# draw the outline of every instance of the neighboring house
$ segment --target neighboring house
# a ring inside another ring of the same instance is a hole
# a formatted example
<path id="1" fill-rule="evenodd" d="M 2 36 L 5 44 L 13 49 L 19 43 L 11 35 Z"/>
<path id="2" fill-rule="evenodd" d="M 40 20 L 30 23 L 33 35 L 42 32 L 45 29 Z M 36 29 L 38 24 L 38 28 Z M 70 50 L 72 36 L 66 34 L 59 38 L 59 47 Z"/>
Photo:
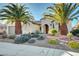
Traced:
<path id="1" fill-rule="evenodd" d="M 72 21 L 69 21 L 67 24 L 68 31 L 69 33 L 72 29 Z"/>
<path id="2" fill-rule="evenodd" d="M 79 21 L 76 26 L 73 27 L 73 29 L 78 29 L 79 27 Z"/>
<path id="3" fill-rule="evenodd" d="M 34 21 L 34 20 L 30 22 L 28 23 L 30 24 L 23 24 L 22 22 L 22 34 L 31 33 L 38 31 L 40 31 L 40 32 L 48 34 L 48 31 L 52 28 L 56 28 L 58 32 L 59 30 L 59 24 L 54 21 L 51 21 L 47 19 L 43 18 L 39 21 Z M 9 23 L 8 25 L 7 23 L 7 34 L 15 34 L 15 24 L 13 23 L 14 24 Z M 68 30 L 69 31 L 71 31 L 71 22 L 67 24 Z"/>
<path id="4" fill-rule="evenodd" d="M 6 32 L 6 25 L 5 24 L 1 24 L 0 22 L 0 35 L 1 35 Z"/>

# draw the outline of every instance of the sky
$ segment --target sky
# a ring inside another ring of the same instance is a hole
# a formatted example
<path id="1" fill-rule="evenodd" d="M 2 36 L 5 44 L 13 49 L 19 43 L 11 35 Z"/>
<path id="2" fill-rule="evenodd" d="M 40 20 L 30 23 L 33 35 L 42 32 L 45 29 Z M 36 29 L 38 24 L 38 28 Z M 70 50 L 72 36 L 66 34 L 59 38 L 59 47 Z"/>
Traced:
<path id="1" fill-rule="evenodd" d="M 29 6 L 30 12 L 32 12 L 33 17 L 34 15 L 35 20 L 40 20 L 42 18 L 43 14 L 43 13 L 47 11 L 47 7 L 53 5 L 50 3 L 34 3 L 36 4 L 32 3 L 31 4 L 27 4 L 28 8 Z"/>
<path id="2" fill-rule="evenodd" d="M 72 27 L 74 27 L 78 22 L 78 20 L 74 19 L 72 22 Z"/>
<path id="3" fill-rule="evenodd" d="M 42 18 L 43 14 L 43 13 L 47 12 L 47 7 L 53 5 L 50 3 L 27 3 L 26 6 L 29 7 L 29 11 L 31 12 L 34 17 L 36 21 L 38 21 Z M 74 19 L 72 22 L 72 26 L 74 27 L 77 23 L 78 21 Z M 1 4 L 0 2 L 0 9 L 1 9 L 7 4 Z"/>
<path id="4" fill-rule="evenodd" d="M 35 19 L 36 20 L 38 21 L 39 20 L 42 18 L 44 12 L 46 12 L 47 8 L 47 7 L 53 5 L 50 3 L 27 3 L 26 6 L 29 7 L 29 11 L 31 12 Z M 1 9 L 7 4 L 0 4 L 0 9 Z"/>

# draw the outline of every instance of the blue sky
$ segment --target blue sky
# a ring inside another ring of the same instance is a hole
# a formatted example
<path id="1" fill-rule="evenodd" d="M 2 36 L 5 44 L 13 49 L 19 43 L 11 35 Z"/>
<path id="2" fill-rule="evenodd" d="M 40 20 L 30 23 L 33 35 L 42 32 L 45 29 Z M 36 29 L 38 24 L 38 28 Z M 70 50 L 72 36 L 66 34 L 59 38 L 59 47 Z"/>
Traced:
<path id="1" fill-rule="evenodd" d="M 28 4 L 27 2 L 26 6 L 29 7 L 29 11 L 31 12 L 34 17 L 36 21 L 39 21 L 42 17 L 44 15 L 42 14 L 48 10 L 46 9 L 47 7 L 53 5 L 50 3 L 30 3 Z M 74 19 L 72 22 L 72 26 L 75 26 L 76 25 L 78 21 Z M 6 5 L 7 4 L 0 4 L 0 9 L 4 8 L 2 7 Z"/>
<path id="2" fill-rule="evenodd" d="M 44 12 L 46 12 L 47 8 L 46 10 L 47 7 L 53 5 L 50 3 L 44 3 L 46 4 L 42 3 L 34 3 L 36 4 L 32 3 L 31 4 L 27 4 L 27 5 L 32 13 L 32 14 L 35 18 L 35 20 L 40 20 L 41 19 Z"/>
<path id="3" fill-rule="evenodd" d="M 37 19 L 37 21 L 41 19 L 44 12 L 46 12 L 47 8 L 46 10 L 47 7 L 53 5 L 50 3 L 27 3 L 26 6 L 29 7 L 29 11 L 31 12 L 35 19 L 36 21 Z M 6 5 L 7 4 L 0 4 L 0 9 L 4 8 L 2 7 Z"/>
<path id="4" fill-rule="evenodd" d="M 72 22 L 72 27 L 74 27 L 78 22 L 75 18 Z"/>

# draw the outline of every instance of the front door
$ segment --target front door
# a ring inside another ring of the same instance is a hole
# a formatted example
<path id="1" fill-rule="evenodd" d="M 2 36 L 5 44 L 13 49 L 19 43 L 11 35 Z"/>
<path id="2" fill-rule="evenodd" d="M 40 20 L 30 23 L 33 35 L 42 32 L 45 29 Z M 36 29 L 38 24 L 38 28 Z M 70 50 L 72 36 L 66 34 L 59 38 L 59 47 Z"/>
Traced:
<path id="1" fill-rule="evenodd" d="M 45 30 L 46 34 L 48 34 L 49 28 L 49 27 L 46 23 L 45 26 Z"/>

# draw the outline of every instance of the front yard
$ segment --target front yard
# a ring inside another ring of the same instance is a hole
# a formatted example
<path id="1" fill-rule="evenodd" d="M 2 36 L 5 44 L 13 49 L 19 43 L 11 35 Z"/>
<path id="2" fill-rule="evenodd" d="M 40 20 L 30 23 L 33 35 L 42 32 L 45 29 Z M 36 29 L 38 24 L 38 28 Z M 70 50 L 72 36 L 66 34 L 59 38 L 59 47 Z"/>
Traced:
<path id="1" fill-rule="evenodd" d="M 51 48 L 55 49 L 59 49 L 68 51 L 79 52 L 79 49 L 75 49 L 68 47 L 66 43 L 67 43 L 67 40 L 65 39 L 60 38 L 65 36 L 53 36 L 45 34 L 39 34 L 45 38 L 39 38 L 38 40 L 38 37 L 33 37 L 28 40 L 29 41 L 24 42 L 20 42 L 19 40 L 16 42 L 15 43 L 16 39 L 4 38 L 6 39 L 0 39 L 0 42 L 5 42 L 12 43 L 25 45 L 29 45 L 41 47 Z M 51 42 L 48 41 L 52 39 L 56 39 L 58 43 L 57 45 L 55 42 L 53 42 L 49 43 Z M 78 42 L 79 42 L 79 40 L 75 40 Z M 24 40 L 24 37 L 23 38 Z"/>

